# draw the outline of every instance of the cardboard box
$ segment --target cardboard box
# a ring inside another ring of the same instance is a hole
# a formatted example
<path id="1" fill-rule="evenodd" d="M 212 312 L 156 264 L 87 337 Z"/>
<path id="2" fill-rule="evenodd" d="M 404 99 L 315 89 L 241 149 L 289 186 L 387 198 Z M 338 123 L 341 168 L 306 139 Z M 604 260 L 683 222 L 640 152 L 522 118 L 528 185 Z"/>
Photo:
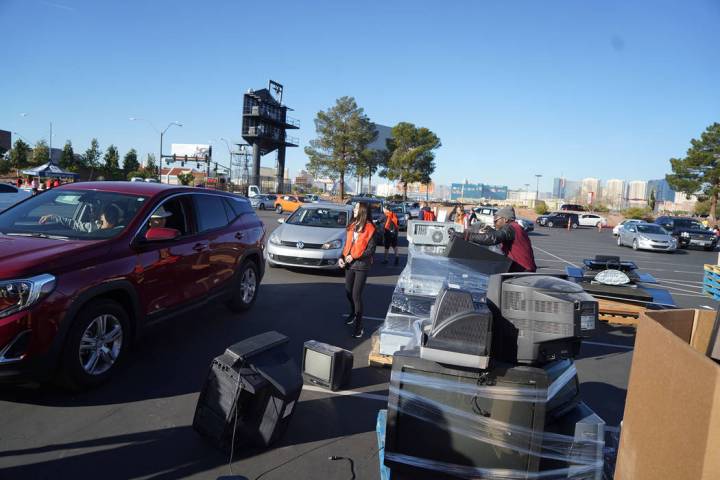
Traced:
<path id="1" fill-rule="evenodd" d="M 720 366 L 706 355 L 716 314 L 714 311 L 694 310 L 666 310 L 641 314 L 636 337 L 614 480 L 720 480 Z"/>

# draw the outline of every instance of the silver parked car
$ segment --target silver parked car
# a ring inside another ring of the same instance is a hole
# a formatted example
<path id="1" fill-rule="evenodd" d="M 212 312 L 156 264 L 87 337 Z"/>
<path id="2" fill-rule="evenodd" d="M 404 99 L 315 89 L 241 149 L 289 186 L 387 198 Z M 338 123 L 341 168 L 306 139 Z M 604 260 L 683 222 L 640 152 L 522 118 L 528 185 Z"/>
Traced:
<path id="1" fill-rule="evenodd" d="M 277 197 L 273 195 L 257 195 L 250 198 L 250 202 L 252 207 L 256 209 L 263 210 L 269 209 L 270 210 L 274 209 L 274 203 Z"/>
<path id="2" fill-rule="evenodd" d="M 629 223 L 619 230 L 618 241 L 617 239 L 618 246 L 630 246 L 635 250 L 651 250 L 673 252 L 677 249 L 677 240 L 673 237 L 664 229 L 656 224 L 641 222 L 643 223 Z"/>
<path id="3" fill-rule="evenodd" d="M 267 264 L 271 267 L 283 266 L 292 267 L 302 267 L 320 269 L 339 269 L 338 262 L 345 242 L 347 225 L 352 213 L 352 205 L 321 204 L 306 204 L 302 206 L 286 219 L 278 219 L 281 224 L 269 237 L 266 252 Z"/>

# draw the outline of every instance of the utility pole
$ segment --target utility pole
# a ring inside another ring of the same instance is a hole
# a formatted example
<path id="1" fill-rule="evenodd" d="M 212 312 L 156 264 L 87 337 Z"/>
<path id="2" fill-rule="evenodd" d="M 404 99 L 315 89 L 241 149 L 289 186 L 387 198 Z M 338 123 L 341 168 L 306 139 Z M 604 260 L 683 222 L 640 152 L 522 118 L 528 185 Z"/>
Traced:
<path id="1" fill-rule="evenodd" d="M 540 178 L 544 175 L 540 174 L 535 174 L 536 180 L 536 199 L 534 200 L 538 201 L 539 199 L 539 182 Z"/>

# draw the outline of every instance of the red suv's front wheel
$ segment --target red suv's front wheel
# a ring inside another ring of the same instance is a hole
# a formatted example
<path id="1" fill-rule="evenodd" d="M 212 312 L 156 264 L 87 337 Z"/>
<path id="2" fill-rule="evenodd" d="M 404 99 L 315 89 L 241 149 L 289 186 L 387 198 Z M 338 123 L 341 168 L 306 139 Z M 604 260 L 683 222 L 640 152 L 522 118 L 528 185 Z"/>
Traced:
<path id="1" fill-rule="evenodd" d="M 98 385 L 107 380 L 113 373 L 124 355 L 129 337 L 129 323 L 127 314 L 121 306 L 112 300 L 103 299 L 94 301 L 82 309 L 74 321 L 66 341 L 63 356 L 62 372 L 65 383 L 72 388 L 84 388 Z"/>
<path id="2" fill-rule="evenodd" d="M 233 288 L 232 295 L 228 303 L 228 307 L 235 312 L 239 312 L 244 311 L 250 308 L 256 300 L 259 284 L 258 268 L 253 261 L 247 260 L 242 265 L 237 273 L 236 279 L 236 283 Z"/>

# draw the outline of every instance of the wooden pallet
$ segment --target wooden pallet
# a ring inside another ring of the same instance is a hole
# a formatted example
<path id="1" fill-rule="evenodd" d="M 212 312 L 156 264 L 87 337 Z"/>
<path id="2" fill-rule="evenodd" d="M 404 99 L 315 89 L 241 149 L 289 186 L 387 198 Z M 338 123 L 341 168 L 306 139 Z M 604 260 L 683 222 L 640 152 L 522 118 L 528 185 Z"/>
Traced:
<path id="1" fill-rule="evenodd" d="M 614 324 L 629 325 L 636 326 L 641 313 L 648 309 L 640 305 L 599 298 L 598 297 L 599 320 Z"/>
<path id="2" fill-rule="evenodd" d="M 392 366 L 393 356 L 391 355 L 386 355 L 379 353 L 380 343 L 379 334 L 372 334 L 371 341 L 371 349 L 370 353 L 368 357 L 368 365 L 376 367 L 388 367 Z"/>

